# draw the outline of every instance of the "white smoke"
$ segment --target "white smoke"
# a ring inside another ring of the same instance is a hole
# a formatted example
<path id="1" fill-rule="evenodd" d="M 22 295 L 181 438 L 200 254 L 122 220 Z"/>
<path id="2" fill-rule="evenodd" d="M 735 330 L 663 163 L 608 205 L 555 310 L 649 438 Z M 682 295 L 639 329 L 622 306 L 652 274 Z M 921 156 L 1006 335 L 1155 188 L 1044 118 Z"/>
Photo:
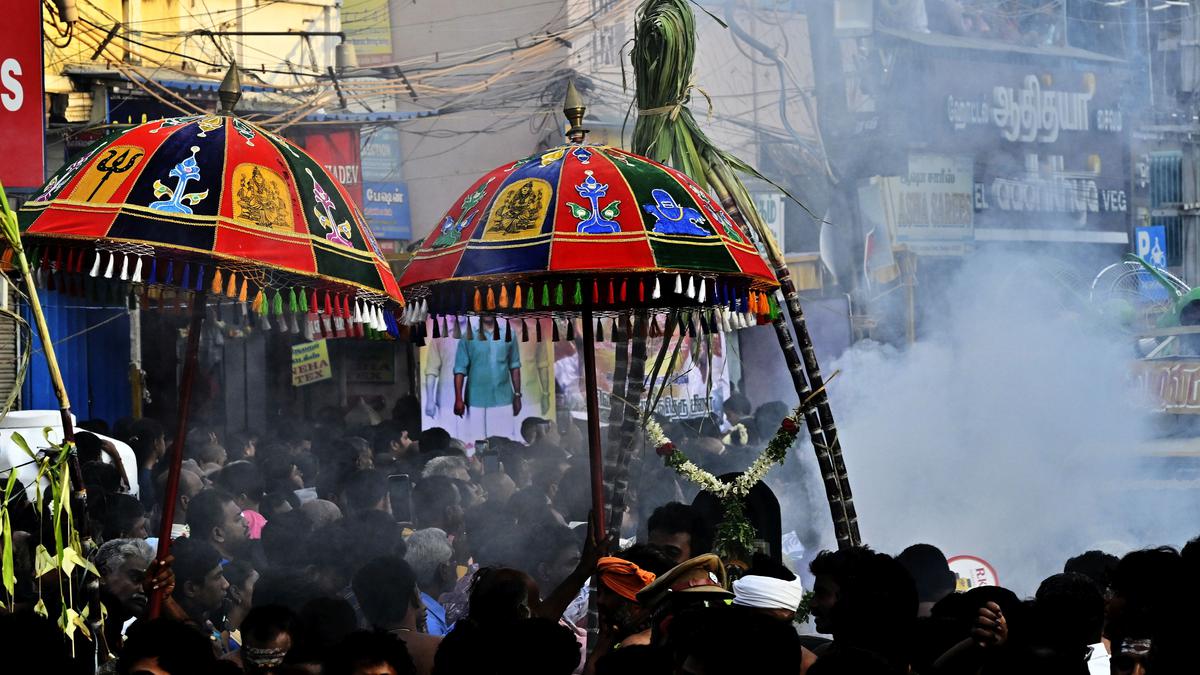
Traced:
<path id="1" fill-rule="evenodd" d="M 1095 547 L 1119 554 L 1129 549 L 1164 544 L 1179 546 L 1200 529 L 1194 518 L 1197 496 L 1182 490 L 1150 490 L 1135 483 L 1146 469 L 1146 415 L 1134 409 L 1127 379 L 1134 342 L 1063 302 L 1063 287 L 1043 271 L 1050 265 L 1012 256 L 994 255 L 973 259 L 949 286 L 945 297 L 954 299 L 924 326 L 926 337 L 905 350 L 868 342 L 858 344 L 825 370 L 843 372 L 829 387 L 864 539 L 872 548 L 894 554 L 915 542 L 937 544 L 948 555 L 973 554 L 991 561 L 1003 585 L 1024 596 L 1032 594 L 1040 580 L 1061 570 L 1066 558 Z"/>

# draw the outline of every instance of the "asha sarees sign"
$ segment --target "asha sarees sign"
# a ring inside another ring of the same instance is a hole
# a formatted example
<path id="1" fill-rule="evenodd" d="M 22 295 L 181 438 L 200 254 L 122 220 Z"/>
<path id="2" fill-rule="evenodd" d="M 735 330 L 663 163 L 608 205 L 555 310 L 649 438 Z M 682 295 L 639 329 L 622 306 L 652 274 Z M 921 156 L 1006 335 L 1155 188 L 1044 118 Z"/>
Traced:
<path id="1" fill-rule="evenodd" d="M 7 161 L 0 163 L 0 181 L 7 187 L 36 188 L 44 182 L 44 155 L 42 33 L 41 3 L 29 1 L 6 3 L 5 20 L 0 22 L 0 149 Z"/>

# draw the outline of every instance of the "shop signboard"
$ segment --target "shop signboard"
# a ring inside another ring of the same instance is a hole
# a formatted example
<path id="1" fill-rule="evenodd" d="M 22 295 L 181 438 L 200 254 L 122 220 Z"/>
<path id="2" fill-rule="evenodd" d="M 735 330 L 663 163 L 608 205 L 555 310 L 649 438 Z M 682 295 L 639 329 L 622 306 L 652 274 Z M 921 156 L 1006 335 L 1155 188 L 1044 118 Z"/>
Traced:
<path id="1" fill-rule="evenodd" d="M 905 245 L 915 252 L 924 255 L 962 255 L 969 250 L 973 236 L 974 212 L 972 202 L 973 184 L 973 162 L 971 157 L 913 153 L 909 157 L 907 175 L 883 178 L 879 183 L 883 217 L 895 243 Z"/>
<path id="2" fill-rule="evenodd" d="M 296 387 L 307 385 L 332 378 L 332 369 L 326 340 L 311 341 L 292 346 L 292 385 Z"/>
<path id="3" fill-rule="evenodd" d="M 342 0 L 340 13 L 342 30 L 345 32 L 347 41 L 354 45 L 357 59 L 362 66 L 390 62 L 392 54 L 391 27 L 389 0 Z"/>
<path id="4" fill-rule="evenodd" d="M 37 188 L 44 182 L 44 130 L 42 44 L 42 8 L 39 2 L 18 2 L 6 7 L 5 21 L 0 24 L 0 90 L 0 146 L 8 157 L 20 160 L 0 163 L 0 180 L 6 187 L 21 188 Z"/>
<path id="5" fill-rule="evenodd" d="M 1166 232 L 1166 227 L 1162 225 L 1140 226 L 1135 229 L 1135 237 L 1136 255 L 1148 264 L 1161 269 L 1167 269 L 1166 254 L 1167 247 Z"/>
<path id="6" fill-rule="evenodd" d="M 402 182 L 381 182 L 369 181 L 364 184 L 364 193 L 363 211 L 368 223 L 377 239 L 388 240 L 406 240 L 412 238 L 412 232 L 406 184 Z"/>
<path id="7" fill-rule="evenodd" d="M 338 127 L 332 128 L 320 127 L 318 128 L 302 128 L 293 135 L 294 140 L 336 180 L 343 185 L 356 205 L 363 207 L 363 183 L 361 173 L 361 154 L 359 129 L 355 127 Z"/>
<path id="8" fill-rule="evenodd" d="M 1137 400 L 1152 410 L 1176 415 L 1183 414 L 1193 415 L 1200 414 L 1200 357 L 1176 357 L 1159 359 L 1145 359 L 1134 362 L 1131 374 Z"/>
<path id="9" fill-rule="evenodd" d="M 754 192 L 752 196 L 756 207 L 767 229 L 771 233 L 781 250 L 786 250 L 785 231 L 785 195 L 778 191 L 769 191 L 767 192 Z"/>
<path id="10" fill-rule="evenodd" d="M 1127 241 L 1129 214 L 1129 171 L 1128 130 L 1119 101 L 1127 71 L 1117 63 L 1046 55 L 1010 59 L 1008 54 L 977 50 L 959 50 L 953 55 L 913 48 L 898 59 L 886 95 L 889 113 L 879 118 L 884 133 L 911 139 L 910 147 L 920 146 L 923 152 L 969 154 L 974 162 L 973 204 L 976 239 L 983 238 L 981 231 L 1009 233 L 1009 239 L 1022 240 L 1019 233 L 1037 229 L 1106 232 L 1110 237 L 1075 237 L 1080 241 Z"/>

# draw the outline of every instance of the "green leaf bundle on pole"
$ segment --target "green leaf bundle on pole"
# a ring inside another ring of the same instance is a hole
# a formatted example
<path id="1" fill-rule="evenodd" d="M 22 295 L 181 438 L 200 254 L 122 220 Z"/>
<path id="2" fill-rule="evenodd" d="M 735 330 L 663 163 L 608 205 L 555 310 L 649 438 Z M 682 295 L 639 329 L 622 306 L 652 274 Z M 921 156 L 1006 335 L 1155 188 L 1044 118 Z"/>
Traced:
<path id="1" fill-rule="evenodd" d="M 633 134 L 632 152 L 672 165 L 715 194 L 729 214 L 755 233 L 757 241 L 781 284 L 791 331 L 782 312 L 773 323 L 800 401 L 810 401 L 803 413 L 824 483 L 839 548 L 860 544 L 857 519 L 839 440 L 820 369 L 794 284 L 780 249 L 756 209 L 751 196 L 738 174 L 747 174 L 770 182 L 750 165 L 715 146 L 698 125 L 688 105 L 693 92 L 705 93 L 695 83 L 692 76 L 695 52 L 695 21 L 690 0 L 646 0 L 638 9 L 632 54 L 638 114 Z"/>

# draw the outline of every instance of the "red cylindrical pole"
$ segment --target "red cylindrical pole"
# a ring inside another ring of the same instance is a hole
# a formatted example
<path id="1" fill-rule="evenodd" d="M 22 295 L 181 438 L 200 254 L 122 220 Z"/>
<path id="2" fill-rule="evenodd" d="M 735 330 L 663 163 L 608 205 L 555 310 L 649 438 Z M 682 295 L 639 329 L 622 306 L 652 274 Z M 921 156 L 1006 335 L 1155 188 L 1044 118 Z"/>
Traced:
<path id="1" fill-rule="evenodd" d="M 596 536 L 603 536 L 605 530 L 603 467 L 595 355 L 595 341 L 592 311 L 590 305 L 585 304 L 582 313 L 582 328 L 585 382 L 585 390 L 592 503 L 592 507 Z"/>
<path id="2" fill-rule="evenodd" d="M 205 312 L 206 297 L 204 293 L 197 293 L 194 297 L 181 382 L 173 451 L 165 490 L 156 559 L 162 563 L 169 555 L 170 551 L 172 526 L 177 498 L 185 438 L 187 433 L 190 399 L 197 367 L 200 336 Z M 149 600 L 149 618 L 157 618 L 161 610 L 163 589 L 155 589 Z"/>

